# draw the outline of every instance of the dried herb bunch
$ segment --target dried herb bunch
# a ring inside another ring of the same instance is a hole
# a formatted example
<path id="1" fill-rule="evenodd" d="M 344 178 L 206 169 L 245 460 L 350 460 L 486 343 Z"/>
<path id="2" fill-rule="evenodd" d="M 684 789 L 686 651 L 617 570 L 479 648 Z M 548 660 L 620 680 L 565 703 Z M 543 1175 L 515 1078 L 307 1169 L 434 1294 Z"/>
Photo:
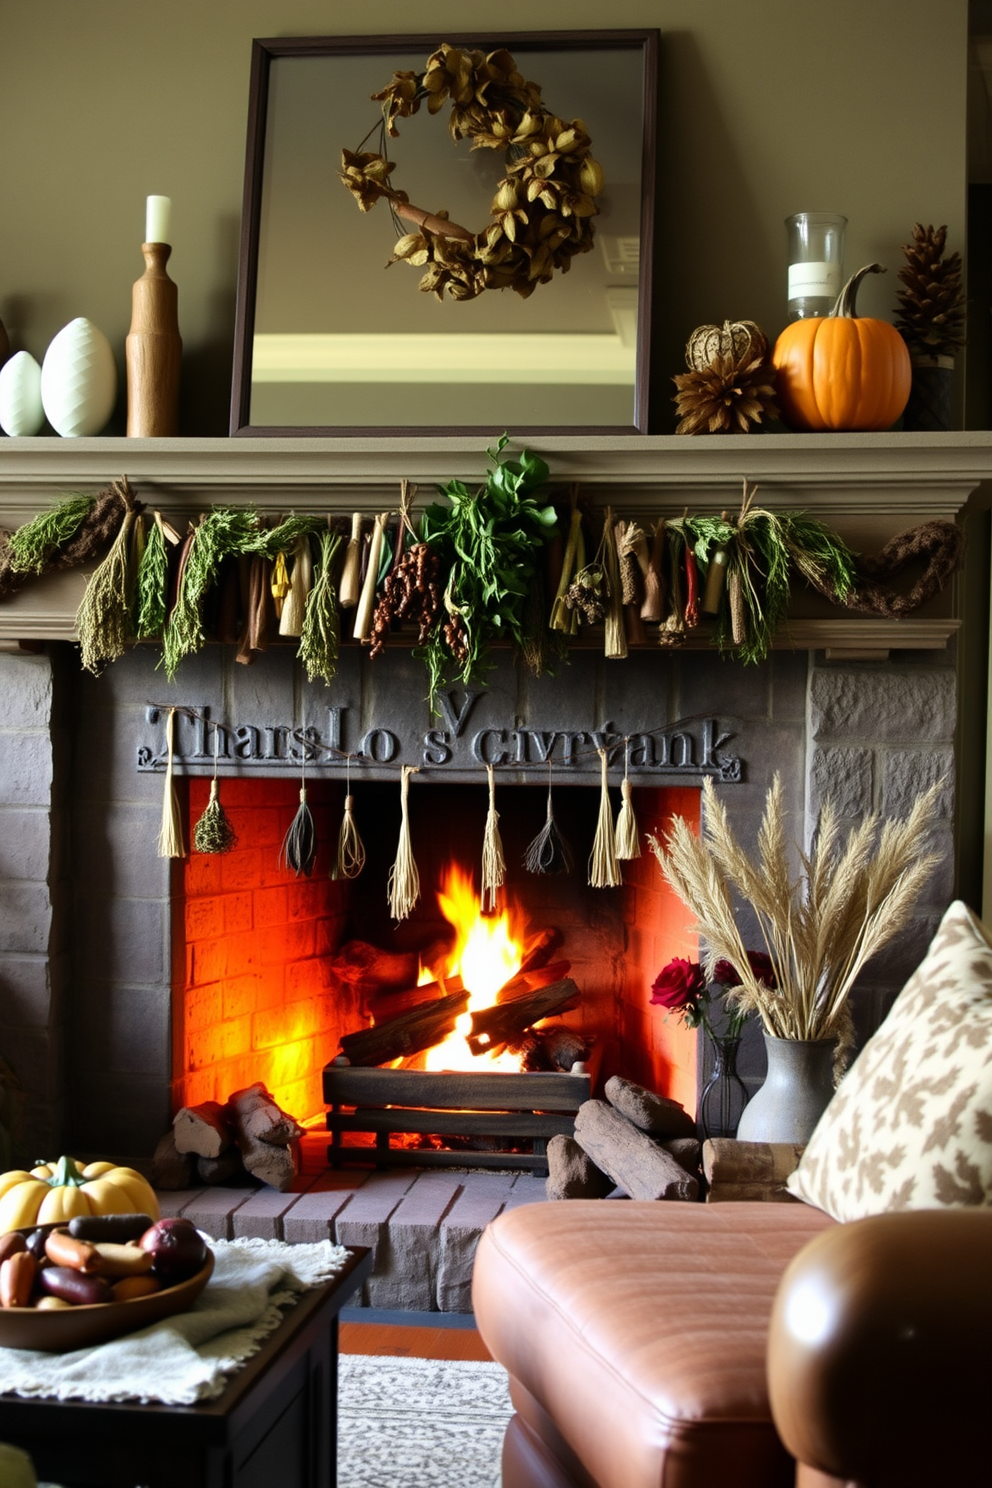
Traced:
<path id="1" fill-rule="evenodd" d="M 419 653 L 427 665 L 431 704 L 451 672 L 466 684 L 482 680 L 491 643 L 502 639 L 521 649 L 527 641 L 528 598 L 544 543 L 553 535 L 558 520 L 554 507 L 533 494 L 549 477 L 545 462 L 524 449 L 519 460 L 500 459 L 508 440 L 505 434 L 488 454 L 491 462 L 485 485 L 473 493 L 457 479 L 441 489 L 451 505 L 434 504 L 425 510 L 421 525 L 422 538 L 438 556 L 444 576 L 443 615 Z"/>
<path id="2" fill-rule="evenodd" d="M 902 246 L 906 262 L 897 276 L 906 287 L 897 292 L 899 307 L 896 325 L 912 354 L 926 356 L 952 356 L 963 346 L 966 305 L 963 287 L 961 256 L 956 252 L 945 258 L 946 226 L 935 227 L 918 223 L 913 226 L 912 243 Z"/>
<path id="3" fill-rule="evenodd" d="M 387 200 L 394 215 L 412 221 L 419 230 L 401 235 L 389 263 L 404 261 L 424 271 L 419 288 L 439 298 L 471 299 L 488 289 L 511 288 L 525 298 L 558 270 L 566 272 L 574 255 L 590 250 L 593 238 L 592 218 L 599 212 L 594 199 L 603 188 L 603 171 L 591 155 L 591 142 L 581 120 L 567 121 L 555 116 L 542 101 L 540 86 L 521 77 L 512 55 L 503 48 L 488 54 L 443 44 L 428 58 L 423 72 L 397 71 L 389 85 L 372 97 L 383 105 L 378 151 L 363 151 L 368 134 L 356 151 L 343 150 L 340 178 L 365 213 L 380 199 Z M 505 150 L 509 162 L 491 205 L 491 220 L 478 234 L 449 220 L 446 211 L 428 212 L 409 203 L 408 194 L 389 183 L 395 164 L 386 158 L 387 136 L 397 136 L 396 120 L 417 114 L 424 100 L 433 116 L 451 99 L 449 127 L 454 140 L 471 139 L 473 149 Z"/>
<path id="4" fill-rule="evenodd" d="M 919 893 L 941 856 L 928 846 L 928 831 L 935 820 L 942 781 L 917 796 L 905 821 L 870 814 L 842 840 L 837 810 L 829 801 L 822 806 L 810 853 L 798 853 L 799 877 L 794 877 L 792 852 L 786 838 L 782 784 L 777 774 L 768 793 L 755 856 L 749 855 L 732 834 L 725 809 L 708 777 L 703 784 L 704 828 L 698 838 L 684 819 L 676 817 L 663 845 L 653 836 L 648 839 L 664 876 L 696 918 L 705 949 L 704 966 L 711 981 L 718 961 L 725 960 L 738 969 L 742 983 L 730 993 L 732 1003 L 759 1014 L 766 1032 L 781 1039 L 816 1041 L 836 1038 L 848 1048 L 851 1034 L 849 995 L 865 963 L 908 924 Z M 774 973 L 773 986 L 754 974 L 735 918 L 734 895 L 739 895 L 755 915 Z"/>

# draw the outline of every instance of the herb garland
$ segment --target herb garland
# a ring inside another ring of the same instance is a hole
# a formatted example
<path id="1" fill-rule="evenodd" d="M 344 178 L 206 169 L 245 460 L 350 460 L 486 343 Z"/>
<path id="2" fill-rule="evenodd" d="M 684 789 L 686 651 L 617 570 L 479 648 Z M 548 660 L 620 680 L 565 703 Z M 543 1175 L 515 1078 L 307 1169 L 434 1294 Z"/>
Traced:
<path id="1" fill-rule="evenodd" d="M 424 511 L 421 526 L 422 538 L 438 553 L 446 580 L 443 595 L 443 617 L 419 652 L 427 667 L 431 707 L 449 678 L 456 678 L 467 685 L 484 681 L 491 644 L 505 640 L 521 651 L 527 642 L 526 611 L 542 548 L 557 528 L 557 513 L 550 503 L 531 494 L 547 480 L 549 472 L 545 462 L 524 449 L 519 460 L 500 460 L 509 438 L 504 434 L 494 449 L 486 450 L 492 463 L 484 486 L 474 493 L 457 479 L 440 489 L 451 505 L 434 504 Z"/>

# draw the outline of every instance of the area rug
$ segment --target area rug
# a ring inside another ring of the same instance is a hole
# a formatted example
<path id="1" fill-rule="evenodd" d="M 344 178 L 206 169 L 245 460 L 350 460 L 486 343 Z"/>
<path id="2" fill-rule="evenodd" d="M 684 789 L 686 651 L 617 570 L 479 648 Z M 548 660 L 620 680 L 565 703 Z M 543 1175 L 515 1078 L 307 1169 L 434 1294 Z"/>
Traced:
<path id="1" fill-rule="evenodd" d="M 341 1355 L 339 1362 L 339 1488 L 499 1488 L 502 1437 L 511 1413 L 506 1371 L 496 1363 L 428 1360 L 418 1358 Z"/>

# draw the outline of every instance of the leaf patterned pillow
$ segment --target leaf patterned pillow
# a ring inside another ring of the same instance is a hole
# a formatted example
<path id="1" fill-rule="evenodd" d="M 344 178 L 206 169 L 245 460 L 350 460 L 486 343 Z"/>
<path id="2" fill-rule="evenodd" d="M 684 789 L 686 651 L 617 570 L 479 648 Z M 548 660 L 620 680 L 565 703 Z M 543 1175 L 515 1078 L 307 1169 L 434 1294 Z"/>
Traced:
<path id="1" fill-rule="evenodd" d="M 841 1083 L 787 1185 L 792 1194 L 844 1222 L 892 1210 L 992 1204 L 992 941 L 963 901 L 949 907 L 923 961 L 898 996 L 887 1018 L 867 1044 Z"/>

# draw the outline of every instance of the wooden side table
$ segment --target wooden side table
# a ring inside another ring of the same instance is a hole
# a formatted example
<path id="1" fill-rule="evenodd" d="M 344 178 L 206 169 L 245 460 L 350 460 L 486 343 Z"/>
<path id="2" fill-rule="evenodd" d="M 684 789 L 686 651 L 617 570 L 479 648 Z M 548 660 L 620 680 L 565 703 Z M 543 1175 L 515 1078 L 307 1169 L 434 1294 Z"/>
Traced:
<path id="1" fill-rule="evenodd" d="M 372 1270 L 373 1252 L 355 1247 L 345 1268 L 329 1281 L 306 1292 L 218 1398 L 192 1406 L 131 1403 L 96 1403 L 0 1396 L 0 1438 L 30 1453 L 39 1478 L 72 1488 L 271 1488 L 335 1488 L 337 1477 L 337 1373 L 339 1312 Z"/>

